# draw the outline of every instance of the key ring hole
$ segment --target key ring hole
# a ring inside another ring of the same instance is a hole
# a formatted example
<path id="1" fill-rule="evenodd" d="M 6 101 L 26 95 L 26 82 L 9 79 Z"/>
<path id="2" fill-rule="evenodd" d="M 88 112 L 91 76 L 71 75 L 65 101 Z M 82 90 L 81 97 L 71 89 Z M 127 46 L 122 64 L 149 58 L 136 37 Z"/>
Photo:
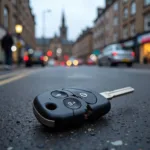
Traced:
<path id="1" fill-rule="evenodd" d="M 47 103 L 49 104 L 46 104 L 46 108 L 49 110 L 55 110 L 57 108 L 56 104 L 51 103 Z"/>

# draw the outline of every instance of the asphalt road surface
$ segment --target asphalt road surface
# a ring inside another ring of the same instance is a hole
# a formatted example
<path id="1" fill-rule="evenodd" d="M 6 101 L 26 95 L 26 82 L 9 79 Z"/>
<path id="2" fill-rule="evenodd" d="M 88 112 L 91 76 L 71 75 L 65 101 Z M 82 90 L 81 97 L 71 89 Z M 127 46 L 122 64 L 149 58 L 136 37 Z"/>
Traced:
<path id="1" fill-rule="evenodd" d="M 40 149 L 47 150 L 110 150 L 150 150 L 150 70 L 121 67 L 117 68 L 91 67 L 83 66 L 81 67 L 76 67 L 69 68 L 61 67 L 40 69 L 26 69 L 14 71 L 13 73 L 3 74 L 0 77 L 0 150 L 36 150 Z M 135 88 L 135 93 L 116 98 L 112 102 L 112 109 L 107 115 L 93 123 L 86 123 L 82 126 L 74 129 L 69 129 L 62 131 L 52 131 L 45 128 L 37 121 L 32 111 L 32 104 L 34 97 L 45 91 L 65 87 L 71 87 L 90 88 L 96 91 L 101 92 L 125 87 L 128 86 Z"/>

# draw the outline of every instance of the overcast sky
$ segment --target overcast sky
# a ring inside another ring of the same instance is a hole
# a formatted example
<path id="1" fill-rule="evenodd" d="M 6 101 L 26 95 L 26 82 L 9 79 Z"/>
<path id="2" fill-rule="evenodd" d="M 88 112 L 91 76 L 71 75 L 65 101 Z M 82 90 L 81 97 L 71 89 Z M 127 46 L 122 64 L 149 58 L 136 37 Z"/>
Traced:
<path id="1" fill-rule="evenodd" d="M 59 0 L 30 0 L 31 4 L 31 6 L 33 9 L 33 13 L 35 14 L 36 18 L 36 37 L 40 37 L 42 36 L 43 24 L 42 17 L 42 13 L 44 10 L 51 9 L 51 13 L 47 13 L 46 16 L 46 28 L 45 26 L 46 37 L 52 37 L 55 33 L 59 34 L 59 29 L 61 21 L 61 14 L 63 9 L 64 9 L 66 17 L 66 22 L 68 29 L 68 38 L 74 40 L 75 40 L 80 33 L 82 29 L 84 29 L 89 26 L 90 28 L 93 24 L 93 20 L 96 18 L 97 12 L 97 7 L 103 7 L 105 6 L 104 2 L 105 0 Z"/>

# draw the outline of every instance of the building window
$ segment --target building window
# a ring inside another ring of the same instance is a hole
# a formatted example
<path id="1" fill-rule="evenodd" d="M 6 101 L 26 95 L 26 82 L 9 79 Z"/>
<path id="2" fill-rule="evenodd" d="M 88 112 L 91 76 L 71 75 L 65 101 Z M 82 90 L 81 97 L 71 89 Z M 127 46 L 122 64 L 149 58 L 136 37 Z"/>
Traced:
<path id="1" fill-rule="evenodd" d="M 150 0 L 144 0 L 145 5 L 150 5 Z"/>
<path id="2" fill-rule="evenodd" d="M 127 3 L 129 1 L 127 0 L 123 0 L 123 3 Z"/>
<path id="3" fill-rule="evenodd" d="M 128 27 L 127 26 L 123 28 L 123 37 L 125 40 L 128 36 Z"/>
<path id="4" fill-rule="evenodd" d="M 118 17 L 115 17 L 114 20 L 114 26 L 117 26 L 118 24 Z"/>
<path id="5" fill-rule="evenodd" d="M 106 12 L 106 19 L 110 18 L 109 17 L 109 12 L 110 11 Z"/>
<path id="6" fill-rule="evenodd" d="M 134 15 L 136 12 L 136 3 L 134 1 L 131 5 L 131 15 Z"/>
<path id="7" fill-rule="evenodd" d="M 16 4 L 16 0 L 12 0 L 12 2 L 15 6 Z"/>
<path id="8" fill-rule="evenodd" d="M 145 14 L 144 21 L 144 30 L 146 31 L 150 31 L 150 13 L 146 15 Z"/>
<path id="9" fill-rule="evenodd" d="M 106 0 L 106 4 L 107 6 L 112 4 L 113 0 Z"/>
<path id="10" fill-rule="evenodd" d="M 114 33 L 113 40 L 115 42 L 119 41 L 118 40 L 118 33 Z"/>
<path id="11" fill-rule="evenodd" d="M 128 9 L 126 7 L 124 10 L 124 17 L 125 19 L 128 18 Z"/>
<path id="12" fill-rule="evenodd" d="M 118 11 L 118 7 L 119 7 L 118 3 L 115 3 L 114 6 L 114 11 Z"/>
<path id="13" fill-rule="evenodd" d="M 4 7 L 4 27 L 7 28 L 8 28 L 9 24 L 9 12 L 7 7 Z"/>
<path id="14" fill-rule="evenodd" d="M 130 31 L 131 36 L 135 36 L 136 32 L 135 26 L 135 22 L 133 22 L 132 24 L 131 22 Z"/>
<path id="15" fill-rule="evenodd" d="M 13 18 L 12 22 L 13 20 L 14 32 L 15 30 L 15 25 L 17 24 L 16 20 L 16 16 L 14 14 Z"/>

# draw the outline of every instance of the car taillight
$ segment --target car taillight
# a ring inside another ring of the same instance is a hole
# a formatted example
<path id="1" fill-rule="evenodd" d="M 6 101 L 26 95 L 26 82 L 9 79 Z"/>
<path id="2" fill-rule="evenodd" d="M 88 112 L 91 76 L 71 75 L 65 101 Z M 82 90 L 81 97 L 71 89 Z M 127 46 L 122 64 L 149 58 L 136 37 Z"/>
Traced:
<path id="1" fill-rule="evenodd" d="M 113 57 L 114 56 L 117 56 L 118 53 L 116 52 L 112 52 Z"/>
<path id="2" fill-rule="evenodd" d="M 24 61 L 29 61 L 29 57 L 28 56 L 24 56 Z"/>
<path id="3" fill-rule="evenodd" d="M 44 56 L 41 56 L 40 59 L 42 62 L 44 60 Z"/>
<path id="4" fill-rule="evenodd" d="M 61 62 L 60 64 L 61 66 L 65 66 L 65 62 Z"/>
<path id="5" fill-rule="evenodd" d="M 135 56 L 135 52 L 132 52 L 131 54 L 134 58 Z"/>

